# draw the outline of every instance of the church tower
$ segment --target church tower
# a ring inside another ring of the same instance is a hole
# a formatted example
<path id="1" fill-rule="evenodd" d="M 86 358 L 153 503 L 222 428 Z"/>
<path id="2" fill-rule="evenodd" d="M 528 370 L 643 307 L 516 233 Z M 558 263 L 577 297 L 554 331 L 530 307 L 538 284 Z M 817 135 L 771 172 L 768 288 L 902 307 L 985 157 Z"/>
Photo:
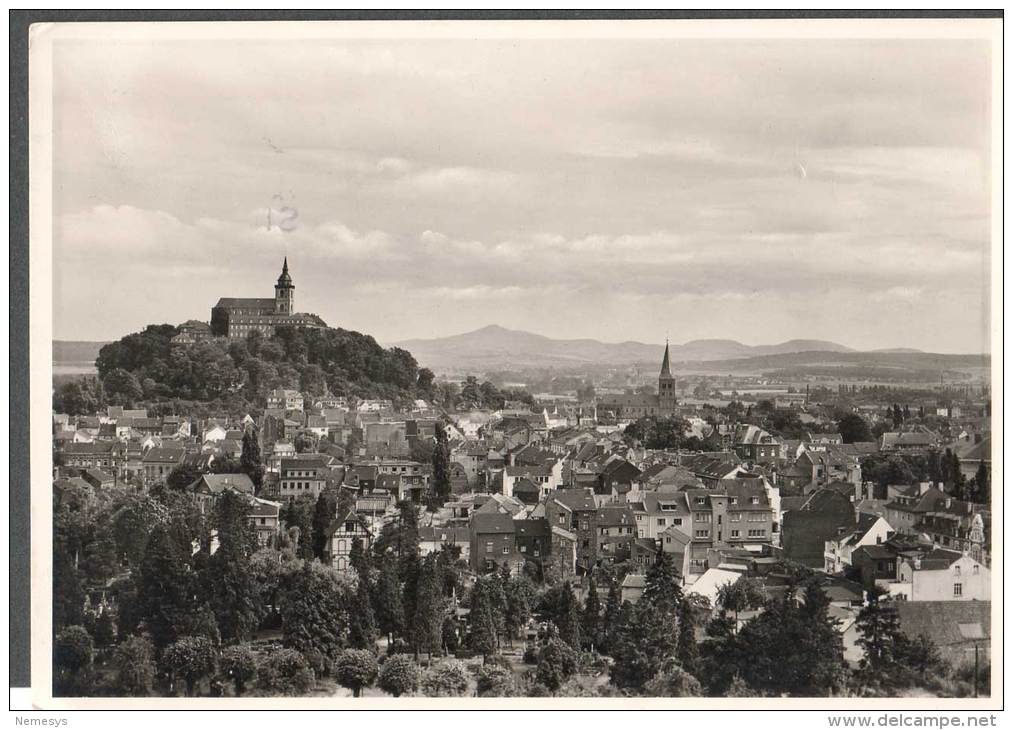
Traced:
<path id="1" fill-rule="evenodd" d="M 294 286 L 288 270 L 287 259 L 287 255 L 284 260 L 282 272 L 275 286 L 275 314 L 281 314 L 290 315 L 294 313 Z"/>
<path id="2" fill-rule="evenodd" d="M 675 379 L 671 372 L 669 346 L 668 340 L 666 338 L 666 345 L 658 383 L 658 405 L 659 409 L 662 413 L 674 411 L 676 405 L 675 386 Z"/>

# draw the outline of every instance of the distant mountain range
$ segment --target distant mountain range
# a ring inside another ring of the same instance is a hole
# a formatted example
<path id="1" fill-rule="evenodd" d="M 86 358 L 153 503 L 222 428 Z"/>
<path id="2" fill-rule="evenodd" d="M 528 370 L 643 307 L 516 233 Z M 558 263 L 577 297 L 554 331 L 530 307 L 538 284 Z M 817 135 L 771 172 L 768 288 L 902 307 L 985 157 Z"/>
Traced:
<path id="1" fill-rule="evenodd" d="M 560 340 L 524 331 L 506 329 L 497 325 L 491 325 L 468 333 L 433 339 L 412 339 L 392 344 L 412 352 L 419 363 L 434 369 L 542 367 L 578 366 L 584 364 L 611 364 L 620 365 L 638 362 L 661 362 L 664 346 L 631 341 L 616 343 L 605 343 L 591 339 Z M 834 342 L 818 340 L 793 340 L 773 345 L 750 346 L 733 340 L 705 339 L 670 345 L 670 355 L 673 362 L 716 361 L 803 352 L 856 352 L 851 348 Z"/>
<path id="2" fill-rule="evenodd" d="M 53 362 L 59 364 L 69 364 L 94 363 L 100 350 L 108 342 L 80 341 L 65 341 L 53 340 Z"/>

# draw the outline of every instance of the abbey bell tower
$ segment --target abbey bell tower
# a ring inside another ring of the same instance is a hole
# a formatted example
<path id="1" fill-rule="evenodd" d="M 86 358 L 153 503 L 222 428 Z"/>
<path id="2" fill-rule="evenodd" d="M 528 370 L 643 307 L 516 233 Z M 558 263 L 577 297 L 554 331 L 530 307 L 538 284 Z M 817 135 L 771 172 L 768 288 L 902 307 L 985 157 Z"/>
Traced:
<path id="1" fill-rule="evenodd" d="M 286 255 L 284 260 L 282 272 L 275 286 L 275 313 L 290 315 L 294 313 L 294 286 L 288 268 Z"/>

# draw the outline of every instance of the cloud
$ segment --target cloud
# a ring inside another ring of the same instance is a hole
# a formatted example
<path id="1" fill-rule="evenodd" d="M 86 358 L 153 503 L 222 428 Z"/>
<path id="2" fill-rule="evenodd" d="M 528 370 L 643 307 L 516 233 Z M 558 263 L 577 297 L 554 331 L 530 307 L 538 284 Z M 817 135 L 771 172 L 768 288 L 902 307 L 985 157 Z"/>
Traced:
<path id="1" fill-rule="evenodd" d="M 989 49 L 977 41 L 572 40 L 392 40 L 355 40 L 135 43 L 81 42 L 59 48 L 54 69 L 54 201 L 58 275 L 57 329 L 110 338 L 152 319 L 204 316 L 214 296 L 268 294 L 281 256 L 290 255 L 301 305 L 379 336 L 446 334 L 493 321 L 557 335 L 651 339 L 658 330 L 757 341 L 806 336 L 891 346 L 891 336 L 928 349 L 962 349 L 981 338 L 965 321 L 987 318 L 990 230 Z M 109 305 L 107 291 L 130 303 Z"/>

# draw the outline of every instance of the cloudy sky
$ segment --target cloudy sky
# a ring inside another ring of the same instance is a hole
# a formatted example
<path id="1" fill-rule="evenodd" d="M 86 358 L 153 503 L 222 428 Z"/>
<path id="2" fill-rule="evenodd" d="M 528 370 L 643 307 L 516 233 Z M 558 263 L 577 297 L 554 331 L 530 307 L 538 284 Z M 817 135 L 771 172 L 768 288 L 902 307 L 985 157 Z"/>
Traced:
<path id="1" fill-rule="evenodd" d="M 946 352 L 986 350 L 990 234 L 990 56 L 980 41 L 685 40 L 347 40 L 59 42 L 54 53 L 54 335 L 60 339 L 114 339 L 149 323 L 204 319 L 220 296 L 271 296 L 283 256 L 288 254 L 299 310 L 319 313 L 329 324 L 370 333 L 382 342 L 454 334 L 493 323 L 552 336 L 648 341 L 733 338 L 752 345 L 799 337 L 829 339 L 860 349 L 903 346 Z"/>

